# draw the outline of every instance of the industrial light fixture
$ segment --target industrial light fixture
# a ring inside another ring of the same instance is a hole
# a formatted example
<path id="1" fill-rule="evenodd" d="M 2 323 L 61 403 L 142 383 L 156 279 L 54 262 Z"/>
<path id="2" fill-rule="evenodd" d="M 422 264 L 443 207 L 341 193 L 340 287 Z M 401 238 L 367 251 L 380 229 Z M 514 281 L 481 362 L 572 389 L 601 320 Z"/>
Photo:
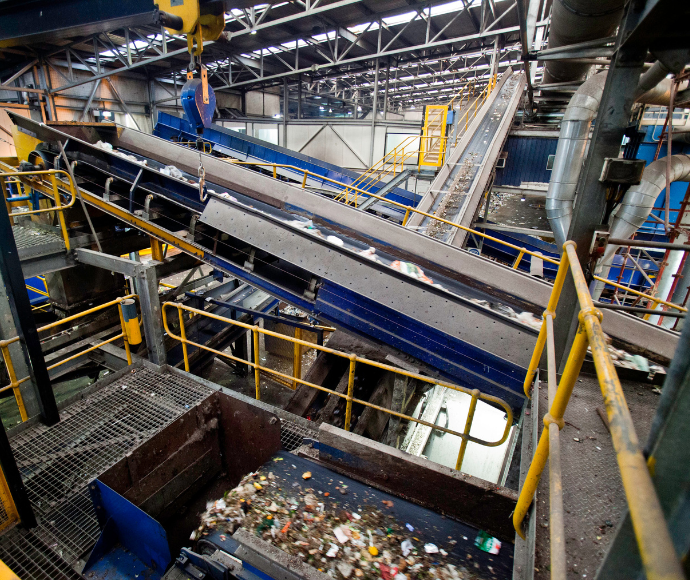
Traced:
<path id="1" fill-rule="evenodd" d="M 321 106 L 320 105 L 319 110 L 324 110 L 324 108 L 325 107 Z"/>
<path id="2" fill-rule="evenodd" d="M 255 30 L 251 30 L 250 33 L 250 35 L 256 35 L 257 33 L 257 31 Z"/>
<path id="3" fill-rule="evenodd" d="M 313 98 L 316 99 L 321 99 L 321 96 L 317 95 L 314 95 Z"/>
<path id="4" fill-rule="evenodd" d="M 327 112 L 332 113 L 332 108 L 329 108 L 329 111 Z"/>
<path id="5" fill-rule="evenodd" d="M 358 112 L 361 112 L 362 110 L 361 106 L 358 106 L 357 109 Z"/>

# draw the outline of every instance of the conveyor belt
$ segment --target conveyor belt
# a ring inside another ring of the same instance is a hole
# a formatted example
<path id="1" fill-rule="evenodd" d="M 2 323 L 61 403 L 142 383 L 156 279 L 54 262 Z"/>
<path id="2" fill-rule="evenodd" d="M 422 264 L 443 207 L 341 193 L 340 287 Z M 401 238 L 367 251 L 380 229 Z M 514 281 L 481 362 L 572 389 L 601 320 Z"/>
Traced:
<path id="1" fill-rule="evenodd" d="M 305 185 L 339 193 L 360 177 L 358 173 L 318 159 L 214 124 L 204 130 L 202 138 L 212 144 L 214 151 L 244 162 L 273 163 L 301 168 L 343 184 L 340 188 L 333 183 L 309 175 Z M 158 120 L 153 133 L 163 139 L 194 142 L 197 138 L 196 131 L 187 120 L 159 111 Z M 422 196 L 399 187 L 394 187 L 386 192 L 387 198 L 402 204 L 416 206 Z M 292 169 L 277 167 L 277 173 L 301 182 L 303 178 L 303 173 Z M 376 195 L 385 187 L 386 183 L 371 184 L 370 191 Z M 404 214 L 399 209 L 388 207 L 395 214 Z"/>
<path id="2" fill-rule="evenodd" d="M 227 196 L 210 194 L 208 205 L 200 201 L 197 185 L 161 174 L 160 167 L 171 164 L 195 173 L 200 155 L 195 151 L 133 130 L 118 128 L 117 134 L 105 128 L 90 139 L 107 139 L 119 148 L 147 157 L 147 165 L 70 137 L 67 149 L 71 158 L 78 159 L 76 169 L 85 200 L 116 217 L 330 323 L 371 340 L 380 341 L 410 355 L 450 379 L 505 399 L 516 409 L 522 405 L 522 381 L 537 333 L 496 310 L 476 304 L 477 298 L 539 313 L 551 290 L 547 284 L 413 232 L 378 217 L 207 155 L 204 159 L 208 187 Z M 69 139 L 62 133 L 17 116 L 14 120 L 46 140 Z M 395 260 L 421 265 L 433 285 L 410 277 L 391 267 Z M 202 214 L 194 242 L 186 235 L 193 214 Z M 145 197 L 153 194 L 150 221 L 141 218 Z M 109 203 L 103 199 L 106 177 L 114 176 Z M 360 254 L 370 247 L 376 248 L 377 262 Z M 130 191 L 136 180 L 132 196 L 134 215 L 128 211 Z M 319 232 L 305 228 L 310 218 Z"/>
<path id="3" fill-rule="evenodd" d="M 420 209 L 454 223 L 470 226 L 491 175 L 503 142 L 506 137 L 519 102 L 524 84 L 522 73 L 513 73 L 509 69 L 503 77 L 456 148 L 449 154 L 445 165 L 440 171 L 420 203 Z M 449 225 L 418 214 L 408 221 L 408 227 L 413 227 L 436 239 L 462 246 L 466 233 Z"/>
<path id="4" fill-rule="evenodd" d="M 493 555 L 477 549 L 474 542 L 479 530 L 473 527 L 334 472 L 308 459 L 284 452 L 280 452 L 261 469 L 261 473 L 274 473 L 276 483 L 287 497 L 301 495 L 310 489 L 324 505 L 325 510 L 344 510 L 348 512 L 360 512 L 368 506 L 379 509 L 384 513 L 386 518 L 407 532 L 408 539 L 421 551 L 423 544 L 430 543 L 447 551 L 448 556 L 438 555 L 438 566 L 451 564 L 457 567 L 470 569 L 477 576 L 483 578 L 507 579 L 512 577 L 513 559 L 513 546 L 504 542 L 498 554 Z M 268 562 L 267 551 L 262 551 L 266 543 L 255 538 L 254 530 L 239 529 L 230 541 L 218 531 L 205 539 L 257 567 L 262 565 L 262 571 L 269 574 L 276 571 Z M 313 476 L 307 481 L 301 478 L 304 472 L 310 472 Z M 406 531 L 407 524 L 413 528 L 413 532 Z M 338 489 L 346 489 L 346 495 L 341 494 Z M 388 508 L 382 501 L 390 502 Z M 240 543 L 239 549 L 233 541 Z M 256 557 L 260 553 L 264 558 Z"/>

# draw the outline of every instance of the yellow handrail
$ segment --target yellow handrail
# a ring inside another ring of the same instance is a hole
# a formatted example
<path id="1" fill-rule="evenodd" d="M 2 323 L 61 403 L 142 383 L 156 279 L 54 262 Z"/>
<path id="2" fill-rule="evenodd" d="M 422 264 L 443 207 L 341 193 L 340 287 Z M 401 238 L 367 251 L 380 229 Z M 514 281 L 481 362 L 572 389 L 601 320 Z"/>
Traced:
<path id="1" fill-rule="evenodd" d="M 115 305 L 118 306 L 120 321 L 122 332 L 114 336 L 47 367 L 47 369 L 51 370 L 114 341 L 123 338 L 128 365 L 132 364 L 131 353 L 124 318 L 122 312 L 121 302 L 128 299 L 139 299 L 135 293 L 120 297 L 90 309 L 43 326 L 37 329 L 39 333 L 73 321 L 90 314 Z M 21 379 L 17 379 L 9 348 L 11 344 L 20 341 L 19 336 L 0 341 L 0 348 L 9 376 L 10 384 L 0 389 L 0 393 L 10 389 L 14 389 L 14 394 L 20 413 L 22 421 L 26 421 L 28 417 L 19 386 L 30 379 L 30 375 Z"/>
<path id="2" fill-rule="evenodd" d="M 172 338 L 182 343 L 185 369 L 189 373 L 189 363 L 187 345 L 193 346 L 251 367 L 255 374 L 255 396 L 258 401 L 261 397 L 260 384 L 261 371 L 277 377 L 281 384 L 295 385 L 300 384 L 346 399 L 346 408 L 344 430 L 350 430 L 352 407 L 353 403 L 365 406 L 410 421 L 460 437 L 462 442 L 456 464 L 456 469 L 460 469 L 468 441 L 489 447 L 499 446 L 507 440 L 513 420 L 513 415 L 510 406 L 500 398 L 482 393 L 477 389 L 473 390 L 418 374 L 352 354 L 347 354 L 330 348 L 261 328 L 258 324 L 252 325 L 193 308 L 179 303 L 166 302 L 162 305 L 163 321 L 166 333 Z M 355 366 L 358 362 L 428 383 L 440 386 L 470 395 L 472 399 L 467 421 L 462 433 L 358 399 L 353 396 L 354 386 Z M 305 346 L 350 360 L 347 394 L 341 393 L 304 380 L 299 375 L 299 366 L 293 365 L 293 376 L 262 366 L 259 362 L 259 334 L 292 342 L 296 347 Z M 231 325 L 238 326 L 252 332 L 253 348 L 254 356 L 252 361 L 240 358 L 226 352 L 222 352 L 190 340 L 186 337 L 183 311 L 221 321 Z M 497 441 L 489 442 L 469 435 L 477 400 L 483 400 L 503 408 L 507 416 L 506 425 L 502 437 Z M 166 311 L 169 307 L 177 309 L 180 326 L 180 336 L 173 333 L 169 326 Z"/>
<path id="3" fill-rule="evenodd" d="M 75 185 L 67 171 L 51 169 L 45 170 L 21 172 L 0 172 L 0 191 L 6 204 L 8 213 L 12 224 L 15 217 L 18 217 L 50 212 L 57 212 L 59 222 L 66 250 L 70 251 L 70 244 L 63 212 L 74 205 L 77 197 Z M 29 181 L 28 185 L 40 191 L 47 197 L 53 201 L 55 207 L 27 211 L 16 214 L 12 213 L 10 204 L 15 202 L 10 198 L 5 197 L 9 191 L 6 185 L 6 178 L 31 177 L 41 177 L 43 176 L 49 177 L 50 183 L 50 187 L 53 197 L 48 192 L 47 186 L 40 182 Z M 68 183 L 71 198 L 67 204 L 63 205 L 60 200 L 60 193 L 58 187 L 57 174 L 65 177 Z"/>
<path id="4" fill-rule="evenodd" d="M 683 575 L 647 465 L 639 443 L 621 385 L 611 358 L 601 324 L 602 315 L 594 306 L 586 281 L 578 260 L 575 242 L 569 241 L 564 244 L 564 252 L 526 379 L 525 386 L 527 395 L 545 344 L 547 348 L 549 403 L 549 411 L 544 418 L 545 425 L 518 499 L 513 516 L 515 531 L 524 539 L 523 522 L 535 495 L 540 478 L 548 460 L 550 464 L 550 527 L 551 576 L 560 579 L 566 577 L 565 541 L 559 434 L 564 425 L 564 414 L 589 346 L 591 350 L 610 425 L 610 432 L 646 577 L 655 580 L 684 579 Z M 568 272 L 572 275 L 580 305 L 579 326 L 560 381 L 556 386 L 556 359 L 553 336 L 553 320 L 563 284 Z"/>

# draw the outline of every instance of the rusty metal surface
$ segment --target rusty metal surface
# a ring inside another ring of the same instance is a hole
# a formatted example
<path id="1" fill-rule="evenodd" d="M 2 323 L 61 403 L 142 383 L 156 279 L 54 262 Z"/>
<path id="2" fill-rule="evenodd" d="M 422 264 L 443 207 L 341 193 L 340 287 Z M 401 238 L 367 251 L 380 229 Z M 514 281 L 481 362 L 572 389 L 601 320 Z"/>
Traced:
<path id="1" fill-rule="evenodd" d="M 596 409 L 604 404 L 596 376 L 580 375 L 565 415 L 566 426 L 561 432 L 561 447 L 563 478 L 567 567 L 567 579 L 593 578 L 614 536 L 614 532 L 627 510 L 627 506 L 611 438 Z M 659 398 L 652 384 L 629 381 L 621 381 L 638 436 L 642 442 L 646 439 Z M 549 562 L 549 477 L 542 477 L 537 493 L 538 511 L 535 574 L 537 580 L 550 579 Z M 545 410 L 547 403 L 547 387 L 543 384 L 540 393 L 540 408 Z"/>

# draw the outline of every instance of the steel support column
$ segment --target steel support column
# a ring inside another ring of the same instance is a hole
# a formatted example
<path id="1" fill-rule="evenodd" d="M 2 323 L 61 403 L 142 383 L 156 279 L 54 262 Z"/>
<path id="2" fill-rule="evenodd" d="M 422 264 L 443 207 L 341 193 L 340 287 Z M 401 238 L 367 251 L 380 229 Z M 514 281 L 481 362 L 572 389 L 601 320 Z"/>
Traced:
<path id="1" fill-rule="evenodd" d="M 0 283 L 0 340 L 6 340 L 19 335 L 15 324 L 4 284 Z M 7 346 L 13 363 L 16 376 L 20 378 L 27 376 L 31 376 L 30 371 L 30 364 L 27 353 L 20 342 L 15 342 Z M 28 417 L 32 417 L 38 415 L 40 411 L 39 403 L 36 395 L 37 391 L 37 387 L 32 377 L 29 381 L 21 384 L 19 388 Z"/>
<path id="2" fill-rule="evenodd" d="M 374 163 L 375 130 L 377 111 L 378 90 L 379 76 L 379 60 L 377 57 L 375 67 L 374 88 L 372 94 L 372 98 L 373 100 L 372 105 L 371 134 L 369 164 L 371 167 Z"/>
<path id="3" fill-rule="evenodd" d="M 60 418 L 49 375 L 43 354 L 26 287 L 9 216 L 6 204 L 0 203 L 0 237 L 3 241 L 0 253 L 0 277 L 5 287 L 9 306 L 20 341 L 26 350 L 30 366 L 28 370 L 31 381 L 35 388 L 34 400 L 36 401 L 41 419 L 46 425 L 52 425 L 59 422 Z"/>
<path id="4" fill-rule="evenodd" d="M 599 180 L 605 158 L 617 158 L 619 153 L 625 129 L 629 123 L 635 90 L 638 85 L 648 46 L 640 44 L 631 45 L 623 42 L 639 22 L 646 2 L 632 2 L 627 5 L 625 14 L 619 28 L 615 54 L 611 62 L 586 162 L 580 176 L 568 239 L 576 242 L 578 259 L 589 282 L 592 274 L 589 270 L 591 240 L 595 230 L 601 226 L 606 206 L 607 186 Z M 560 353 L 559 368 L 563 368 L 579 323 L 578 318 L 579 306 L 574 284 L 569 276 L 564 285 L 555 320 L 555 340 L 556 352 Z"/>
<path id="5" fill-rule="evenodd" d="M 135 285 L 135 290 L 139 297 L 145 336 L 149 359 L 153 364 L 162 365 L 166 363 L 166 354 L 163 341 L 163 334 L 162 317 L 158 291 L 158 283 L 155 268 L 158 263 L 153 261 L 146 264 L 81 248 L 76 250 L 78 262 L 106 269 L 132 278 Z"/>

